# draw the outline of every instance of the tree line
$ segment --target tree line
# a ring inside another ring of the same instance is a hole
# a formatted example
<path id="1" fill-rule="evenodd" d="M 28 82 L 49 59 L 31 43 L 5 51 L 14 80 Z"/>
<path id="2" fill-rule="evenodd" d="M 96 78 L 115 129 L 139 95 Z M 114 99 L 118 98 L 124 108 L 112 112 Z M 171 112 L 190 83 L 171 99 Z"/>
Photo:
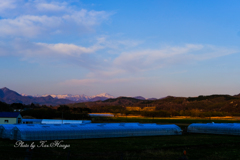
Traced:
<path id="1" fill-rule="evenodd" d="M 87 114 L 91 112 L 91 111 L 89 108 L 85 107 L 82 108 L 70 107 L 66 105 L 61 105 L 57 107 L 48 106 L 44 105 L 33 104 L 27 105 L 20 103 L 18 103 L 8 104 L 0 101 L 0 111 L 3 112 L 12 112 L 16 109 L 21 109 L 21 115 L 35 118 L 40 119 L 66 119 L 73 120 L 90 119 L 89 115 Z"/>

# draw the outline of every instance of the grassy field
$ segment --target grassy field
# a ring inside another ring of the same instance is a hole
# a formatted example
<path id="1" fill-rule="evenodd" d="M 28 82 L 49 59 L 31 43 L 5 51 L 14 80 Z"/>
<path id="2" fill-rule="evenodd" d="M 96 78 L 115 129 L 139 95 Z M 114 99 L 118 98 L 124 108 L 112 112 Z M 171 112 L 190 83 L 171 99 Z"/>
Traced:
<path id="1" fill-rule="evenodd" d="M 164 136 L 142 137 L 115 138 L 101 139 L 68 140 L 64 140 L 63 144 L 71 145 L 66 149 L 54 147 L 55 148 L 40 147 L 36 147 L 30 152 L 32 152 L 31 156 L 32 160 L 45 159 L 70 160 L 87 159 L 97 160 L 101 159 L 132 160 L 153 160 L 157 159 L 176 160 L 182 156 L 183 149 L 187 151 L 187 156 L 189 160 L 226 160 L 231 159 L 235 160 L 240 159 L 240 136 L 217 135 L 197 134 L 185 134 L 180 136 Z M 14 148 L 15 141 L 5 140 L 0 140 L 0 149 L 1 159 L 11 160 L 22 160 L 27 156 L 26 148 Z M 182 120 L 164 119 L 128 119 L 120 118 L 104 119 L 95 119 L 95 121 L 108 122 L 133 122 L 156 123 L 169 123 L 184 124 L 186 125 L 192 123 L 203 123 L 212 122 L 209 120 L 196 120 L 186 119 Z M 233 121 L 220 120 L 215 122 L 228 123 Z M 52 141 L 45 142 L 49 145 Z M 31 144 L 32 142 L 24 142 L 27 144 Z M 41 144 L 38 142 L 34 142 L 36 144 Z"/>
<path id="2" fill-rule="evenodd" d="M 215 135 L 189 134 L 190 135 L 174 136 L 165 136 L 143 137 L 116 138 L 102 139 L 71 140 L 65 140 L 62 144 L 69 144 L 70 148 L 65 149 L 59 148 L 37 148 L 37 147 L 32 150 L 32 159 L 57 159 L 61 160 L 66 159 L 134 159 L 164 159 L 175 160 L 179 158 L 182 154 L 183 150 L 187 150 L 187 155 L 189 159 L 207 160 L 232 159 L 240 159 L 240 152 L 239 154 L 240 146 L 240 137 L 235 136 Z M 14 148 L 15 141 L 0 140 L 1 159 L 23 159 L 26 155 L 26 148 Z M 30 144 L 33 142 L 24 142 Z M 40 144 L 39 142 L 35 142 L 35 144 Z M 46 143 L 50 144 L 51 140 Z"/>

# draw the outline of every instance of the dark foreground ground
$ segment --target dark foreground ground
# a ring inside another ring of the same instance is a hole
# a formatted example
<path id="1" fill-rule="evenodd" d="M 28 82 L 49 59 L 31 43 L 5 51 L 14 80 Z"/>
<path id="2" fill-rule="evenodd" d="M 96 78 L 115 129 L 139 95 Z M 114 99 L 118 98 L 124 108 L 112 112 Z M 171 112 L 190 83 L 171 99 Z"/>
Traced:
<path id="1" fill-rule="evenodd" d="M 240 159 L 240 136 L 215 135 L 197 134 L 186 134 L 179 136 L 165 136 L 143 137 L 114 138 L 102 139 L 69 140 L 65 140 L 60 144 L 71 146 L 65 149 L 61 147 L 45 147 L 47 146 L 36 147 L 40 145 L 40 141 L 34 142 L 35 148 L 29 152 L 26 152 L 27 149 L 22 147 L 13 147 L 16 141 L 4 140 L 0 139 L 0 159 L 7 160 L 23 160 L 27 158 L 34 160 L 55 160 L 73 160 L 77 159 L 81 160 L 85 159 L 96 160 L 102 159 L 121 160 L 152 160 L 150 159 L 178 160 L 182 155 L 183 150 L 187 150 L 187 156 L 189 160 L 235 160 Z M 184 128 L 191 121 L 184 122 L 180 120 L 179 124 L 184 124 L 180 127 Z M 49 145 L 54 141 L 47 141 L 46 144 Z M 33 142 L 26 142 L 23 143 L 30 145 Z"/>

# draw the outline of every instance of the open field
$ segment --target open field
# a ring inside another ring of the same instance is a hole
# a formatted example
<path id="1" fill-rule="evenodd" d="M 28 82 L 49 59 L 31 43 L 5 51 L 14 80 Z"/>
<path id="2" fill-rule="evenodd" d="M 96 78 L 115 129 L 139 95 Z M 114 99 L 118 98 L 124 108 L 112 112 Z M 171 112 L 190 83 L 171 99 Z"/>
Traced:
<path id="1" fill-rule="evenodd" d="M 148 119 L 204 119 L 208 120 L 206 119 L 217 120 L 237 120 L 235 121 L 239 120 L 240 122 L 240 117 L 238 116 L 224 116 L 218 117 L 220 116 L 210 117 L 203 117 L 205 118 L 197 117 L 185 116 L 181 116 L 165 117 L 146 117 L 139 115 L 121 115 L 121 113 L 113 114 L 115 113 L 90 113 L 93 114 L 99 114 L 99 115 L 103 114 L 107 114 L 116 115 L 113 117 L 118 118 L 133 118 Z"/>
<path id="2" fill-rule="evenodd" d="M 32 159 L 60 159 L 58 160 L 74 159 L 129 159 L 127 160 L 134 159 L 132 160 L 139 159 L 169 159 L 176 160 L 182 155 L 182 151 L 185 150 L 187 151 L 187 155 L 189 159 L 206 160 L 236 159 L 240 159 L 240 152 L 239 154 L 240 146 L 240 137 L 234 136 L 216 135 L 188 134 L 187 135 L 177 136 L 165 136 L 143 137 L 116 138 L 102 139 L 69 140 L 65 140 L 62 144 L 70 144 L 70 148 L 65 149 L 59 148 L 33 148 Z M 26 152 L 25 153 L 26 148 L 14 148 L 15 141 L 1 140 L 0 145 L 1 159 L 24 159 Z M 30 144 L 33 142 L 24 142 Z M 39 142 L 35 142 L 35 144 L 40 144 Z M 47 143 L 49 144 L 52 142 L 48 141 Z"/>

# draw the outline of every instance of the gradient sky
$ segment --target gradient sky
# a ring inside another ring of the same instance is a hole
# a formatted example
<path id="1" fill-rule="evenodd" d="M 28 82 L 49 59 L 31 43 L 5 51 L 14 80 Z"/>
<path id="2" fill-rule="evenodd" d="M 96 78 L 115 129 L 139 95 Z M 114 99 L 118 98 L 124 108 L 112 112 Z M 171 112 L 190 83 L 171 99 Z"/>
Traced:
<path id="1" fill-rule="evenodd" d="M 18 92 L 31 95 L 40 94 L 80 94 L 93 95 L 105 92 L 115 96 L 136 96 L 140 95 L 149 98 L 153 97 L 158 98 L 169 95 L 176 96 L 192 96 L 216 94 L 227 94 L 234 95 L 240 93 L 240 0 L 234 0 L 150 0 L 102 0 L 70 0 L 66 1 L 56 0 L 0 0 L 0 88 L 7 87 Z"/>

